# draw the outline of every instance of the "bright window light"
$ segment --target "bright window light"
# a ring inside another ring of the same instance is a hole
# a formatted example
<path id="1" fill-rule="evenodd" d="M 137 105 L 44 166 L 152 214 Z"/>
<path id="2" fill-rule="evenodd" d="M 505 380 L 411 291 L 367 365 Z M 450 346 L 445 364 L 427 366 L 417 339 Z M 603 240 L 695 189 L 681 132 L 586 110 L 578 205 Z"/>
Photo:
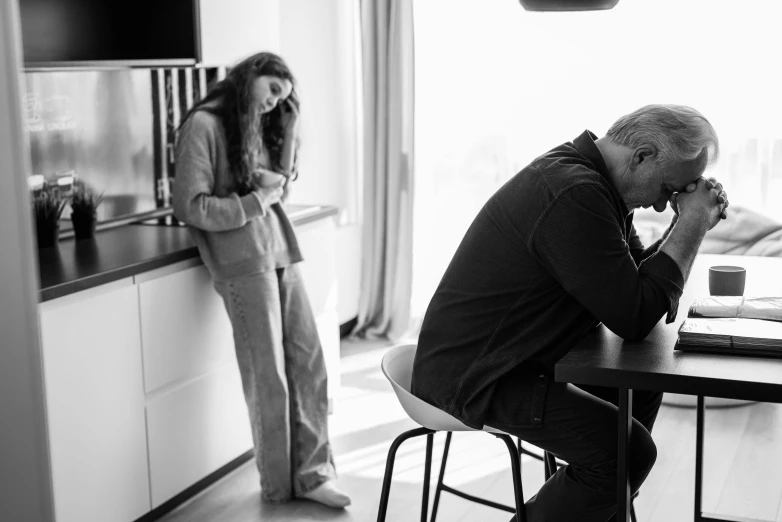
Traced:
<path id="1" fill-rule="evenodd" d="M 625 0 L 609 11 L 542 13 L 527 12 L 516 2 L 505 0 L 429 0 L 415 3 L 416 73 L 416 186 L 413 314 L 420 317 L 465 231 L 488 197 L 535 157 L 589 129 L 601 137 L 616 118 L 649 103 L 674 103 L 692 106 L 711 120 L 721 140 L 722 160 L 706 174 L 716 176 L 726 187 L 733 207 L 744 207 L 782 222 L 782 69 L 779 65 L 779 51 L 782 47 L 782 3 L 778 0 Z M 636 212 L 636 221 L 670 219 L 645 213 Z"/>

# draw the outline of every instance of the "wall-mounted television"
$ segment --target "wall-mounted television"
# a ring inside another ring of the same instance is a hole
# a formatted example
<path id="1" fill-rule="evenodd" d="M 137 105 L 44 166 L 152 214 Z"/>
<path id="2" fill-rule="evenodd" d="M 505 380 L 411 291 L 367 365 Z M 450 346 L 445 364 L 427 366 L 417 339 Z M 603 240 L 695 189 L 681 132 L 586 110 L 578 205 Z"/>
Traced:
<path id="1" fill-rule="evenodd" d="M 174 66 L 195 64 L 199 58 L 198 17 L 198 0 L 19 0 L 24 60 L 26 68 L 126 66 Z"/>

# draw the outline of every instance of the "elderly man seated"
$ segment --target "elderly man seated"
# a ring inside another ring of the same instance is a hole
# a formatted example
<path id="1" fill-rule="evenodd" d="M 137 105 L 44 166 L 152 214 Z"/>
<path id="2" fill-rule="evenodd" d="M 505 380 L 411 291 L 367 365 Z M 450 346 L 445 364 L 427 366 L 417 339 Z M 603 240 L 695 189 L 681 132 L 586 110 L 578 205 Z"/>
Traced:
<path id="1" fill-rule="evenodd" d="M 608 521 L 616 512 L 617 392 L 613 389 L 556 383 L 553 379 L 554 364 L 600 322 L 626 340 L 644 339 L 664 314 L 673 322 L 685 281 L 706 232 L 727 216 L 728 199 L 719 182 L 701 177 L 706 167 L 718 158 L 719 140 L 710 122 L 693 108 L 671 105 L 648 105 L 618 119 L 601 139 L 588 131 L 535 159 L 497 191 L 478 213 L 450 263 L 430 303 L 422 325 L 412 379 L 412 393 L 475 428 L 493 426 L 533 444 L 568 462 L 526 504 L 527 519 L 532 522 Z M 636 392 L 633 396 L 630 476 L 632 491 L 636 493 L 655 463 L 657 450 L 650 434 L 661 402 L 661 393 Z M 652 207 L 662 213 L 670 202 L 676 214 L 661 240 L 645 248 L 633 227 L 633 209 Z"/>

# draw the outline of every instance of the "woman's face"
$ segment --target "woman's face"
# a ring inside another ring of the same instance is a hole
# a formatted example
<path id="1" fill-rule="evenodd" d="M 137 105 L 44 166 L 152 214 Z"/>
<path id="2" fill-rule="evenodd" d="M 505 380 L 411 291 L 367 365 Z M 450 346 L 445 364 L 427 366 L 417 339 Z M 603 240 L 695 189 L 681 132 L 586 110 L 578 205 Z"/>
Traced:
<path id="1" fill-rule="evenodd" d="M 292 92 L 293 86 L 289 80 L 279 78 L 275 76 L 263 75 L 254 80 L 251 96 L 251 107 L 257 110 L 261 113 L 265 113 L 269 112 L 275 108 L 279 102 L 288 98 Z"/>

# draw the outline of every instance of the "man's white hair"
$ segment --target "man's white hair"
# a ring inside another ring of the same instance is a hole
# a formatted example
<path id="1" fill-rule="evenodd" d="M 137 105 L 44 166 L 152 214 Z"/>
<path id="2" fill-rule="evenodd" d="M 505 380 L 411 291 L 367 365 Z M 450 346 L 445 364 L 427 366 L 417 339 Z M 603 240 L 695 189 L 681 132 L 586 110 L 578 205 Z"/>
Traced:
<path id="1" fill-rule="evenodd" d="M 654 145 L 663 164 L 670 164 L 695 160 L 705 153 L 705 165 L 713 165 L 719 157 L 719 141 L 715 130 L 708 120 L 696 110 L 683 105 L 653 104 L 643 107 L 618 119 L 607 131 L 607 136 L 615 143 L 632 148 L 645 144 Z"/>

